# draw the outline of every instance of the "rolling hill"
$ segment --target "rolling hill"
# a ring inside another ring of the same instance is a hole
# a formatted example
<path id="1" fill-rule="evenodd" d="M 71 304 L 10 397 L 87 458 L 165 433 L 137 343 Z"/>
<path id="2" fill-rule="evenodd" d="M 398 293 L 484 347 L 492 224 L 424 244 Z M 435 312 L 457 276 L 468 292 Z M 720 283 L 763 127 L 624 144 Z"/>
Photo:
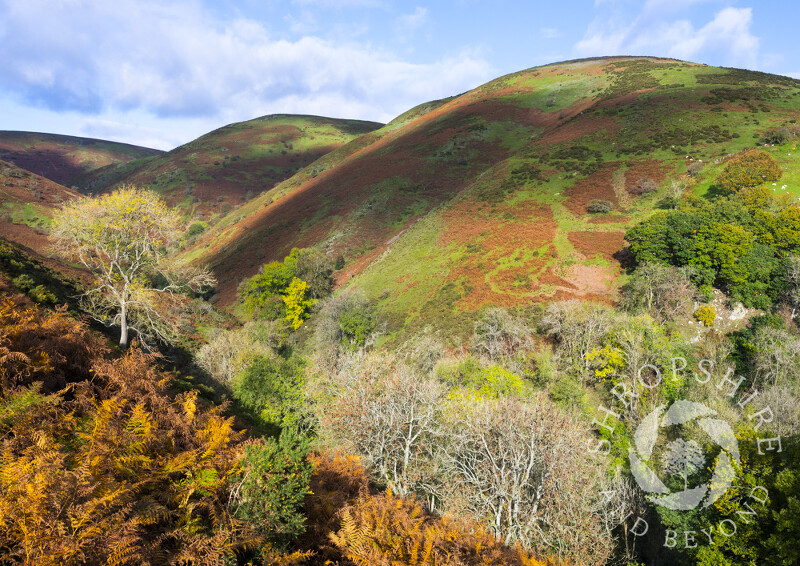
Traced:
<path id="1" fill-rule="evenodd" d="M 297 171 L 344 144 L 381 126 L 377 123 L 352 120 L 342 120 L 310 116 L 271 115 L 239 123 L 235 123 L 213 131 L 167 153 L 107 167 L 93 172 L 76 180 L 76 184 L 85 192 L 103 192 L 123 181 L 147 186 L 163 194 L 168 202 L 199 218 L 207 219 L 227 212 L 291 176 Z"/>
<path id="2" fill-rule="evenodd" d="M 706 192 L 729 155 L 760 143 L 775 128 L 793 128 L 800 115 L 800 81 L 774 75 L 654 58 L 620 57 L 573 61 L 539 67 L 504 76 L 460 96 L 426 104 L 326 155 L 225 217 L 186 253 L 197 261 L 210 264 L 219 278 L 222 304 L 233 302 L 238 282 L 254 274 L 262 263 L 284 257 L 293 247 L 316 246 L 347 261 L 337 276 L 337 284 L 358 287 L 380 303 L 383 313 L 397 327 L 425 320 L 458 322 L 486 305 L 518 306 L 551 299 L 576 298 L 614 302 L 625 257 L 624 228 L 650 215 L 664 197 L 672 179 L 683 179 L 697 195 Z M 800 195 L 797 159 L 790 146 L 767 147 L 785 170 L 783 190 Z M 609 201 L 614 209 L 605 215 L 586 212 L 591 200 Z"/>
<path id="3" fill-rule="evenodd" d="M 4 161 L 0 161 L 0 235 L 7 239 L 41 252 L 47 247 L 47 229 L 50 224 L 53 212 L 62 202 L 80 196 L 78 192 Z"/>
<path id="4" fill-rule="evenodd" d="M 13 164 L 63 185 L 71 186 L 78 177 L 96 169 L 162 153 L 161 151 L 132 145 L 88 138 L 30 132 L 0 131 L 0 159 Z"/>

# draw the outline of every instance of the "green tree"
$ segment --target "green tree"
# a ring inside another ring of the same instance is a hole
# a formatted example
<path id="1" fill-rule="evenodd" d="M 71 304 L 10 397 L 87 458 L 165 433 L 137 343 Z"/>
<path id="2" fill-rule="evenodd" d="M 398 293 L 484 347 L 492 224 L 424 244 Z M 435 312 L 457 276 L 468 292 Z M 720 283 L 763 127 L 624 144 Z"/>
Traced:
<path id="1" fill-rule="evenodd" d="M 283 546 L 305 531 L 305 518 L 302 507 L 305 496 L 310 493 L 309 486 L 313 466 L 309 460 L 309 440 L 285 429 L 277 440 L 271 438 L 255 441 L 245 446 L 241 475 L 235 478 L 235 515 L 253 525 L 270 542 Z"/>
<path id="2" fill-rule="evenodd" d="M 83 306 L 91 316 L 106 326 L 120 326 L 120 346 L 127 347 L 130 328 L 141 337 L 152 336 L 168 341 L 175 327 L 164 316 L 166 302 L 175 303 L 176 295 L 213 285 L 215 281 L 208 271 L 176 263 L 168 253 L 180 238 L 180 222 L 177 213 L 169 209 L 155 193 L 135 186 L 127 185 L 111 193 L 95 197 L 88 197 L 68 202 L 55 216 L 50 236 L 55 252 L 63 257 L 80 261 L 95 277 L 95 284 L 82 298 Z"/>
<path id="3" fill-rule="evenodd" d="M 295 277 L 287 288 L 283 297 L 286 308 L 286 319 L 294 329 L 298 329 L 309 315 L 309 311 L 316 301 L 309 297 L 309 285 L 304 281 Z"/>
<path id="4" fill-rule="evenodd" d="M 275 434 L 284 428 L 296 428 L 303 425 L 305 398 L 303 392 L 304 381 L 302 364 L 294 358 L 288 360 L 280 358 L 274 359 L 259 354 L 232 382 L 233 396 L 263 421 Z"/>

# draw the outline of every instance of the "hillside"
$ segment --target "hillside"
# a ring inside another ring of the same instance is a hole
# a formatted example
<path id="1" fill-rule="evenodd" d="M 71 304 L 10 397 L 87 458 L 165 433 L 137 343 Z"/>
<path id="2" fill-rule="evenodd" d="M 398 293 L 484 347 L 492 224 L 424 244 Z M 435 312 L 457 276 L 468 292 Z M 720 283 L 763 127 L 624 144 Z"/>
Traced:
<path id="1" fill-rule="evenodd" d="M 28 247 L 38 252 L 43 252 L 48 245 L 47 236 L 47 229 L 51 221 L 53 212 L 62 202 L 80 196 L 77 192 L 38 175 L 6 162 L 0 160 L 0 235 L 6 239 Z"/>
<path id="2" fill-rule="evenodd" d="M 577 298 L 614 302 L 624 256 L 624 228 L 648 216 L 666 195 L 671 180 L 680 178 L 703 194 L 727 155 L 755 145 L 774 128 L 793 126 L 800 115 L 800 81 L 761 73 L 652 58 L 606 58 L 553 64 L 505 76 L 457 97 L 424 105 L 316 162 L 223 219 L 188 254 L 211 265 L 220 279 L 222 303 L 234 301 L 237 284 L 267 261 L 283 258 L 293 247 L 316 246 L 347 261 L 337 283 L 356 286 L 381 303 L 382 310 L 397 325 L 430 319 L 455 321 L 487 305 L 515 306 L 552 299 Z M 795 155 L 789 147 L 769 147 L 790 181 L 784 191 L 800 193 Z M 610 202 L 614 209 L 608 214 L 589 214 L 585 208 L 594 198 Z M 685 175 L 692 164 L 694 178 Z"/>
<path id="3" fill-rule="evenodd" d="M 126 144 L 88 138 L 30 132 L 0 131 L 0 158 L 15 165 L 66 186 L 71 186 L 76 178 L 91 171 L 114 164 L 124 163 L 131 160 L 160 154 L 162 151 Z"/>
<path id="4" fill-rule="evenodd" d="M 102 192 L 123 181 L 147 186 L 163 194 L 170 205 L 176 205 L 200 218 L 208 219 L 220 213 L 224 214 L 260 193 L 269 189 L 317 159 L 357 137 L 382 126 L 376 123 L 351 120 L 341 120 L 310 116 L 270 115 L 220 128 L 162 155 L 147 158 L 98 170 L 77 180 L 78 187 L 87 192 Z"/>

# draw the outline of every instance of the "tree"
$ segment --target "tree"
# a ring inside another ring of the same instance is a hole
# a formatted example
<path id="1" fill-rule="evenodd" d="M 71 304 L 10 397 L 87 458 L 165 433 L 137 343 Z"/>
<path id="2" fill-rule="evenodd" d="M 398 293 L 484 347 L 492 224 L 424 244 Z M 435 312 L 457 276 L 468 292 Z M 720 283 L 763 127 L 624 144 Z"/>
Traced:
<path id="1" fill-rule="evenodd" d="M 777 181 L 781 176 L 782 172 L 779 165 L 769 153 L 763 150 L 749 150 L 731 159 L 716 179 L 717 184 L 726 191 L 735 192 L 744 187 L 754 187 L 769 181 Z"/>
<path id="2" fill-rule="evenodd" d="M 438 475 L 446 484 L 442 490 L 452 492 L 446 511 L 470 515 L 484 521 L 497 538 L 507 544 L 517 543 L 542 555 L 550 555 L 584 564 L 603 564 L 611 551 L 611 538 L 603 527 L 600 515 L 595 513 L 605 484 L 601 462 L 587 457 L 582 450 L 590 437 L 590 431 L 577 418 L 557 408 L 542 395 L 525 400 L 512 397 L 487 398 L 464 393 L 448 396 L 448 404 L 443 410 L 443 429 L 439 443 L 443 469 Z"/>
<path id="3" fill-rule="evenodd" d="M 683 479 L 684 487 L 684 491 L 688 486 L 688 478 L 693 474 L 702 468 L 705 461 L 701 447 L 693 440 L 686 442 L 682 439 L 676 439 L 668 445 L 668 452 L 665 457 L 665 471 L 672 475 L 678 475 Z"/>
<path id="4" fill-rule="evenodd" d="M 175 303 L 178 294 L 213 285 L 215 281 L 208 271 L 177 264 L 168 255 L 169 249 L 177 243 L 180 233 L 180 219 L 155 193 L 132 185 L 125 185 L 110 194 L 79 199 L 66 204 L 56 216 L 50 236 L 56 253 L 65 258 L 78 260 L 96 277 L 95 285 L 82 296 L 83 306 L 91 316 L 105 325 L 120 327 L 120 346 L 127 347 L 130 329 L 134 330 L 141 339 L 149 335 L 165 341 L 172 333 L 172 326 L 165 315 L 169 303 Z"/>

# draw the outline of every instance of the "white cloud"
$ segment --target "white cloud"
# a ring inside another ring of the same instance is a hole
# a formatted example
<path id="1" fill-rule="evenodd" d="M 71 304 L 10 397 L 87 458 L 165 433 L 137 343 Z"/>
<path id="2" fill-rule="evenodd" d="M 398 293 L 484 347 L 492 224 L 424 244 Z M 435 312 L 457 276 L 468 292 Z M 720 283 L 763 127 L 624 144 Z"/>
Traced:
<path id="1" fill-rule="evenodd" d="M 697 29 L 689 19 L 671 19 L 667 17 L 679 7 L 685 8 L 709 0 L 649 0 L 635 19 L 595 20 L 589 27 L 583 39 L 574 45 L 575 52 L 581 56 L 616 55 L 655 55 L 732 66 L 757 67 L 759 63 L 759 40 L 751 31 L 753 17 L 751 8 L 725 8 L 716 13 L 713 19 Z"/>
<path id="2" fill-rule="evenodd" d="M 0 2 L 0 49 L 4 60 L 0 83 L 0 92 L 12 93 L 18 101 L 56 110 L 70 110 L 103 118 L 113 112 L 123 113 L 138 112 L 164 118 L 193 118 L 237 121 L 275 112 L 295 112 L 384 121 L 421 102 L 467 90 L 491 78 L 492 70 L 480 53 L 466 51 L 425 63 L 406 62 L 394 53 L 363 42 L 336 42 L 309 35 L 291 41 L 272 37 L 263 24 L 247 19 L 217 21 L 194 0 L 182 0 L 165 4 L 152 0 L 87 0 Z M 422 25 L 428 13 L 423 7 L 409 15 L 408 25 Z M 134 132 L 138 140 L 153 133 Z M 85 126 L 97 130 L 102 123 Z"/>
<path id="3" fill-rule="evenodd" d="M 428 14 L 428 10 L 425 8 L 417 6 L 412 13 L 401 16 L 398 19 L 398 23 L 401 28 L 408 31 L 412 31 L 418 29 L 426 23 Z"/>

